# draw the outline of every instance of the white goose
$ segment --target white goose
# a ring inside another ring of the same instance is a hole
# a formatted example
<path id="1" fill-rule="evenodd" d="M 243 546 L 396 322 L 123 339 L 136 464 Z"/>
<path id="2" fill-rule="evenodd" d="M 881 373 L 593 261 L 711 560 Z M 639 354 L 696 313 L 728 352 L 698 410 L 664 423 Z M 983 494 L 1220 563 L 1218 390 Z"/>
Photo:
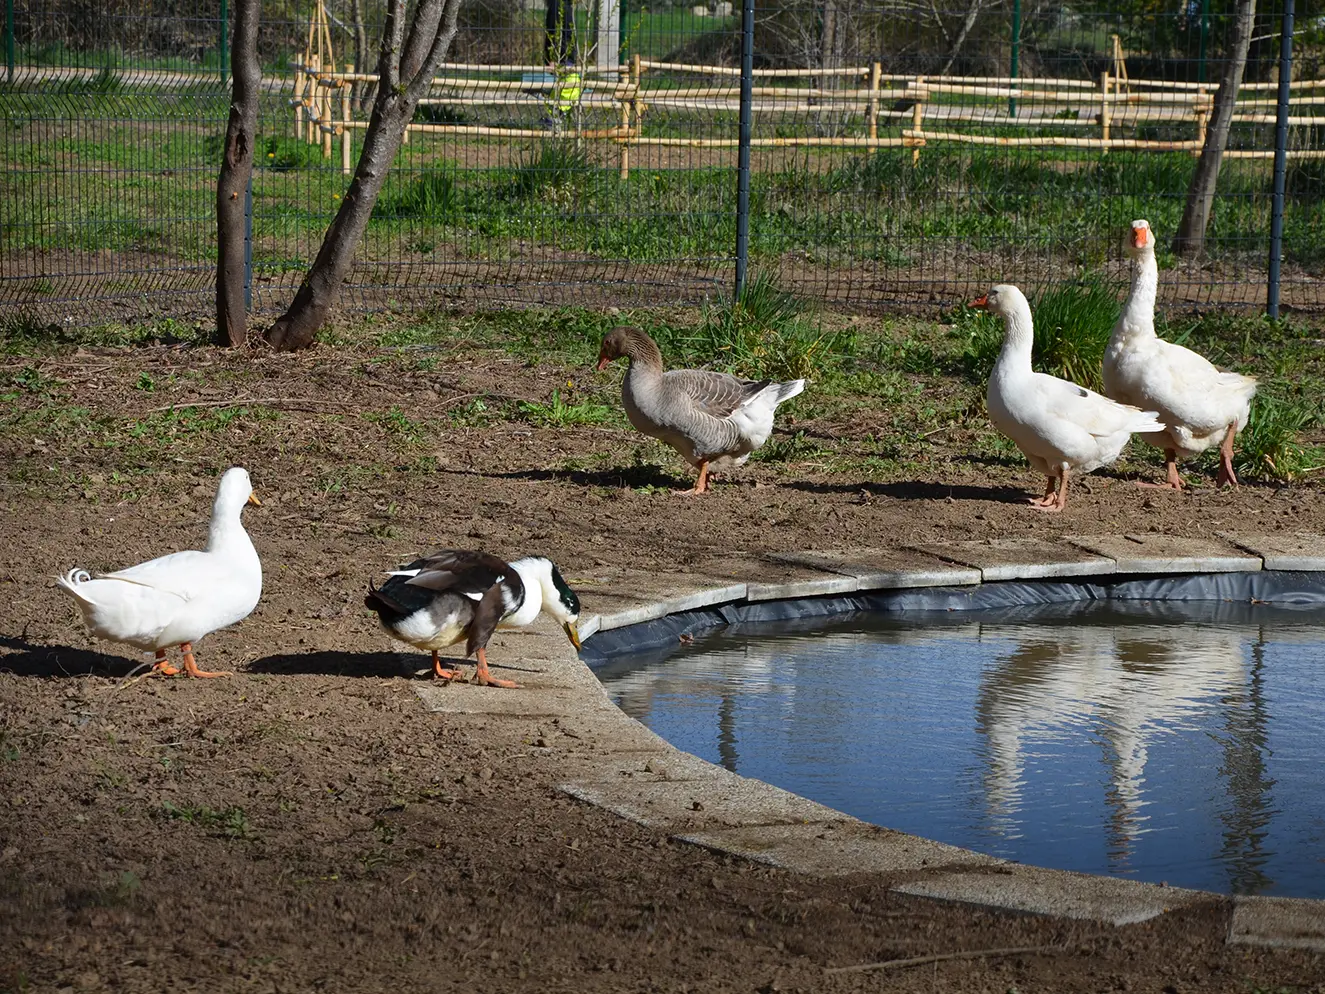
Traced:
<path id="1" fill-rule="evenodd" d="M 1118 401 L 1155 409 L 1167 426 L 1164 432 L 1143 434 L 1144 440 L 1166 451 L 1166 483 L 1144 485 L 1179 490 L 1184 486 L 1176 464 L 1179 455 L 1188 458 L 1222 442 L 1218 485 L 1237 484 L 1232 458 L 1235 435 L 1246 427 L 1256 386 L 1255 378 L 1232 372 L 1223 372 L 1200 355 L 1184 347 L 1158 338 L 1153 324 L 1158 275 L 1153 236 L 1147 220 L 1133 220 L 1128 250 L 1133 260 L 1132 286 L 1103 357 L 1103 378 L 1106 395 Z"/>
<path id="2" fill-rule="evenodd" d="M 247 618 L 259 600 L 263 585 L 259 557 L 240 520 L 245 503 L 259 505 L 246 470 L 235 466 L 223 474 L 215 500 L 206 550 L 177 552 L 114 573 L 93 575 L 77 568 L 56 580 L 60 587 L 74 598 L 92 635 L 156 653 L 154 671 L 173 676 L 180 671 L 166 662 L 166 649 L 175 645 L 181 648 L 185 672 L 194 677 L 217 677 L 228 673 L 199 671 L 191 645 L 212 632 Z"/>
<path id="3" fill-rule="evenodd" d="M 1164 430 L 1153 412 L 1122 405 L 1069 381 L 1033 371 L 1031 361 L 1033 334 L 1032 314 L 1026 298 L 1016 286 L 998 285 L 970 305 L 1002 316 L 1006 324 L 1005 339 L 988 385 L 987 406 L 992 423 L 1018 446 L 1034 468 L 1046 475 L 1045 495 L 1029 502 L 1039 509 L 1057 512 L 1065 508 L 1071 471 L 1089 472 L 1116 460 L 1132 433 Z"/>

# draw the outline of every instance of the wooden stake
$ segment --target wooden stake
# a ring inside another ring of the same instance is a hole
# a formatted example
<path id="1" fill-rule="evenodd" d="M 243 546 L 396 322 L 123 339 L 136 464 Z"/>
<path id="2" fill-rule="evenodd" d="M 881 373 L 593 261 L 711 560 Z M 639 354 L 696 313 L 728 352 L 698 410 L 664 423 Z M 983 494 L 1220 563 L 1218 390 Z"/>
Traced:
<path id="1" fill-rule="evenodd" d="M 1106 71 L 1101 74 L 1101 119 L 1102 139 L 1107 143 L 1110 139 L 1110 126 L 1111 122 L 1110 109 L 1110 73 Z"/>
<path id="2" fill-rule="evenodd" d="M 915 82 L 915 99 L 912 120 L 914 137 L 921 137 L 923 115 L 924 111 L 922 83 L 924 83 L 924 76 L 917 76 Z M 920 149 L 918 145 L 914 148 L 912 156 L 913 168 L 919 165 Z"/>
<path id="3" fill-rule="evenodd" d="M 1207 99 L 1205 90 L 1201 88 L 1198 92 L 1194 107 L 1197 132 L 1197 141 L 1204 148 L 1208 124 L 1208 110 Z"/>
<path id="4" fill-rule="evenodd" d="M 308 144 L 316 144 L 319 139 L 317 130 L 318 102 L 319 97 L 316 91 L 316 76 L 321 67 L 319 57 L 314 54 L 309 57 L 309 98 L 304 102 L 307 109 L 307 131 L 305 139 Z"/>
<path id="5" fill-rule="evenodd" d="M 347 176 L 351 174 L 351 135 L 352 131 L 350 124 L 352 118 L 351 97 L 352 87 L 342 80 L 341 90 L 342 96 L 341 103 L 342 117 L 341 140 L 341 157 L 342 173 Z M 354 72 L 354 64 L 347 64 L 348 72 Z"/>
<path id="6" fill-rule="evenodd" d="M 876 61 L 872 64 L 870 78 L 870 90 L 871 94 L 868 111 L 869 137 L 877 140 L 878 134 L 879 93 L 881 77 L 881 63 Z"/>

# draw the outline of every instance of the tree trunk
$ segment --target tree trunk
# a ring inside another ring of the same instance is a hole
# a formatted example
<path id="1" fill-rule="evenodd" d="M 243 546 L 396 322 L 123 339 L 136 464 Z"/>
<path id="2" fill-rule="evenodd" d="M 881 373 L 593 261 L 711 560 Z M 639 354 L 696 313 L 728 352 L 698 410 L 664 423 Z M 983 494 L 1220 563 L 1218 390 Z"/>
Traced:
<path id="1" fill-rule="evenodd" d="M 1203 149 L 1189 187 L 1184 213 L 1172 244 L 1173 253 L 1186 258 L 1198 258 L 1204 253 L 1206 230 L 1212 210 L 1217 182 L 1247 59 L 1255 18 L 1255 0 L 1238 0 L 1236 20 L 1228 58 L 1214 102 L 1214 106 Z"/>
<path id="2" fill-rule="evenodd" d="M 232 95 L 217 191 L 218 258 L 217 281 L 217 344 L 235 347 L 246 343 L 247 319 L 245 296 L 246 216 L 247 192 L 252 173 L 261 78 L 256 42 L 260 17 L 261 0 L 237 0 L 231 55 L 233 82 Z"/>
<path id="3" fill-rule="evenodd" d="M 287 311 L 269 329 L 265 338 L 277 350 L 290 351 L 310 346 L 335 303 L 342 283 L 348 273 L 386 177 L 420 98 L 427 92 L 437 68 L 456 34 L 460 0 L 418 0 L 407 39 L 405 33 L 406 0 L 390 0 L 381 44 L 376 95 L 364 144 L 353 179 L 316 258 Z"/>
<path id="4" fill-rule="evenodd" d="M 361 73 L 366 71 L 365 57 L 368 49 L 367 38 L 363 12 L 363 0 L 352 0 L 352 13 L 354 36 L 355 70 Z M 361 112 L 365 104 L 373 98 L 372 85 L 367 82 L 356 82 L 352 90 L 353 107 L 356 112 Z"/>
<path id="5" fill-rule="evenodd" d="M 959 54 L 983 6 L 982 0 L 971 0 L 963 21 L 962 25 L 956 38 L 953 42 L 946 60 L 939 72 L 939 75 L 947 75 Z"/>
<path id="6" fill-rule="evenodd" d="M 836 0 L 824 0 L 822 11 L 822 20 L 820 44 L 820 66 L 826 70 L 836 69 L 838 64 L 837 23 L 838 6 Z M 827 73 L 821 78 L 820 89 L 827 91 L 835 88 L 837 77 Z"/>

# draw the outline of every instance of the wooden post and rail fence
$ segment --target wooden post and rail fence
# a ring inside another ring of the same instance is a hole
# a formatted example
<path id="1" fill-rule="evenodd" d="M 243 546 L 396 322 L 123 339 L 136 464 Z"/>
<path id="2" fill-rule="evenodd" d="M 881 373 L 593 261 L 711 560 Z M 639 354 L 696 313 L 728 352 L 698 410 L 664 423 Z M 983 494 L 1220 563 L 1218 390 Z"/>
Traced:
<path id="1" fill-rule="evenodd" d="M 835 69 L 759 69 L 752 92 L 755 115 L 856 114 L 860 134 L 753 137 L 751 147 L 910 148 L 915 162 L 926 145 L 946 143 L 1023 148 L 1032 147 L 1200 152 L 1213 106 L 1213 88 L 1208 84 L 1130 79 L 1105 71 L 1097 84 L 1086 80 L 889 74 L 877 61 L 867 66 Z M 738 138 L 693 138 L 645 133 L 644 122 L 648 110 L 735 112 L 739 109 L 739 69 L 654 61 L 635 56 L 617 69 L 582 68 L 585 79 L 575 101 L 578 111 L 600 111 L 618 124 L 607 127 L 536 128 L 412 122 L 406 132 L 506 139 L 568 139 L 617 143 L 622 179 L 629 175 L 631 146 L 735 148 Z M 333 137 L 340 140 L 342 171 L 352 172 L 350 134 L 369 125 L 354 116 L 349 88 L 356 82 L 376 83 L 377 75 L 322 67 L 320 54 L 311 51 L 294 68 L 295 133 L 331 157 Z M 563 84 L 541 65 L 483 65 L 454 63 L 441 65 L 430 94 L 420 104 L 555 108 Z M 1245 83 L 1233 121 L 1250 124 L 1274 124 L 1276 100 L 1267 95 L 1278 83 Z M 1289 116 L 1289 125 L 1325 125 L 1325 80 L 1293 82 L 1293 106 L 1306 112 Z M 1148 125 L 1178 125 L 1191 123 L 1191 138 L 1150 139 L 1119 135 L 1118 131 Z M 827 74 L 857 80 L 865 85 L 840 89 L 793 85 L 798 81 L 822 80 Z M 1228 158 L 1272 158 L 1268 150 L 1227 150 Z M 1078 134 L 1007 134 L 1011 130 L 1081 130 Z M 1325 158 L 1325 149 L 1300 149 L 1288 153 L 1299 158 Z M 690 87 L 677 83 L 686 73 L 702 78 Z M 1016 100 L 1019 112 L 1009 117 L 1006 101 Z"/>

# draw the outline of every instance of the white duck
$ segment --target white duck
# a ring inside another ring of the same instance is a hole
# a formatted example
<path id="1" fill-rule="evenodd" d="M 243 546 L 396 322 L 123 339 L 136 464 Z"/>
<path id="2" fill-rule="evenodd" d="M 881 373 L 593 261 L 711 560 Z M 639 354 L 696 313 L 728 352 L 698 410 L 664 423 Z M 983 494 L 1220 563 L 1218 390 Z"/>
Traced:
<path id="1" fill-rule="evenodd" d="M 185 672 L 194 677 L 216 677 L 230 674 L 198 670 L 192 644 L 212 632 L 247 618 L 259 600 L 262 587 L 262 568 L 256 551 L 241 522 L 241 512 L 246 503 L 260 505 L 245 469 L 234 466 L 223 475 L 215 499 L 206 550 L 176 552 L 114 573 L 93 575 L 77 567 L 56 580 L 60 587 L 74 598 L 92 635 L 156 653 L 154 671 L 173 676 L 180 671 L 166 662 L 166 649 L 175 645 L 181 648 Z"/>
<path id="2" fill-rule="evenodd" d="M 1026 298 L 1016 286 L 998 285 L 970 305 L 1004 317 L 1006 325 L 1005 339 L 988 385 L 987 406 L 992 423 L 1025 453 L 1032 466 L 1046 476 L 1045 495 L 1029 502 L 1041 510 L 1060 512 L 1066 505 L 1071 470 L 1087 472 L 1115 461 L 1133 432 L 1161 431 L 1164 427 L 1152 412 L 1122 405 L 1069 381 L 1033 371 L 1031 361 L 1033 334 L 1032 314 Z"/>
<path id="3" fill-rule="evenodd" d="M 627 357 L 630 364 L 622 385 L 623 404 L 629 421 L 638 431 L 667 443 L 700 472 L 696 484 L 688 493 L 701 494 L 708 490 L 708 473 L 744 464 L 772 433 L 775 410 L 780 404 L 800 394 L 806 385 L 803 379 L 782 382 L 745 380 L 726 373 L 702 370 L 664 370 L 663 357 L 655 342 L 644 332 L 636 327 L 620 326 L 611 330 L 602 340 L 597 368 L 601 372 L 614 358 Z"/>
<path id="4" fill-rule="evenodd" d="M 1127 249 L 1133 260 L 1132 286 L 1103 357 L 1103 380 L 1106 394 L 1117 401 L 1155 409 L 1167 426 L 1164 432 L 1143 434 L 1144 440 L 1166 451 L 1166 483 L 1145 485 L 1182 490 L 1183 483 L 1176 464 L 1179 455 L 1188 459 L 1215 445 L 1222 445 L 1218 484 L 1237 484 L 1232 462 L 1234 436 L 1246 427 L 1257 384 L 1255 378 L 1232 372 L 1222 372 L 1202 356 L 1182 346 L 1158 338 L 1153 324 L 1158 277 L 1153 235 L 1147 220 L 1134 220 Z"/>

